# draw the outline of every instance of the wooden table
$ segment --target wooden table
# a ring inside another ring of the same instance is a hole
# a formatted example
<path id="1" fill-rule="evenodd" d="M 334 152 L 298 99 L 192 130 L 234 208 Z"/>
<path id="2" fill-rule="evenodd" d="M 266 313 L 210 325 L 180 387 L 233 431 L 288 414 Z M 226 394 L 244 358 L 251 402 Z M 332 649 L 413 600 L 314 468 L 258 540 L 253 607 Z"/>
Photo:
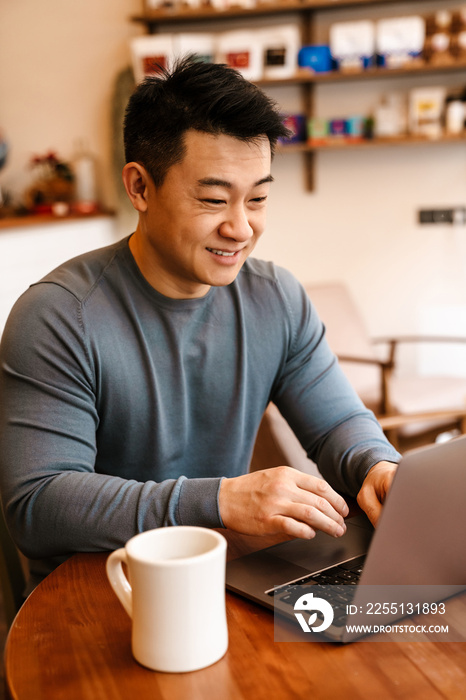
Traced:
<path id="1" fill-rule="evenodd" d="M 273 614 L 232 594 L 227 594 L 227 611 L 229 630 L 229 650 L 223 659 L 206 669 L 185 674 L 164 674 L 145 669 L 132 659 L 130 644 L 130 620 L 107 582 L 105 564 L 108 554 L 76 554 L 43 581 L 27 600 L 11 627 L 5 651 L 5 668 L 7 696 L 16 700 L 106 700 L 136 698 L 140 700 L 313 700 L 364 700 L 403 698 L 428 700 L 443 698 L 463 700 L 466 696 L 466 643 L 424 642 L 364 642 L 345 646 L 328 643 L 274 642 L 274 625 Z M 228 534 L 230 558 L 265 546 L 264 539 Z"/>

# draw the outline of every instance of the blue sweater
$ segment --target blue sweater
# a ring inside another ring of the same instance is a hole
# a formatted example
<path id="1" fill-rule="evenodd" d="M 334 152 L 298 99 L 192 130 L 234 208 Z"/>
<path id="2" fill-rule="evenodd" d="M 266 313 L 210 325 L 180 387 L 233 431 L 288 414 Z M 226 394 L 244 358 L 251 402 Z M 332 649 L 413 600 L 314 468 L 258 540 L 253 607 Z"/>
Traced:
<path id="1" fill-rule="evenodd" d="M 159 526 L 182 524 L 222 527 L 217 498 L 221 479 L 246 473 L 260 422 L 269 400 L 275 402 L 320 470 L 334 488 L 355 496 L 369 468 L 381 460 L 398 461 L 399 456 L 386 440 L 372 414 L 365 409 L 349 385 L 327 345 L 323 326 L 303 289 L 289 273 L 269 263 L 249 259 L 232 285 L 211 289 L 203 299 L 176 300 L 160 296 L 142 277 L 125 240 L 69 261 L 29 288 L 16 304 L 7 322 L 0 349 L 0 488 L 8 525 L 21 551 L 37 561 L 32 565 L 33 575 L 40 578 L 73 552 L 116 549 L 138 532 Z"/>

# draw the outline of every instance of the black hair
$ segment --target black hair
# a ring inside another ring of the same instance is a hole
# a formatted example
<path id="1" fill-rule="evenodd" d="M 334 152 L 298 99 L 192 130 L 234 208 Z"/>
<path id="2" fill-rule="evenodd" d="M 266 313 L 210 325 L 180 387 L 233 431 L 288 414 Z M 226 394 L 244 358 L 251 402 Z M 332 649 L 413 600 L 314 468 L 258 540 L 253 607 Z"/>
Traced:
<path id="1" fill-rule="evenodd" d="M 169 168 L 183 159 L 185 152 L 184 135 L 190 129 L 214 135 L 224 134 L 245 141 L 253 141 L 264 136 L 268 138 L 273 156 L 277 140 L 290 134 L 284 124 L 276 103 L 259 88 L 245 79 L 239 72 L 223 64 L 200 62 L 193 55 L 178 59 L 171 70 L 163 69 L 155 75 L 146 78 L 135 90 L 129 100 L 124 121 L 125 162 L 138 162 L 146 168 L 157 187 L 162 184 Z"/>

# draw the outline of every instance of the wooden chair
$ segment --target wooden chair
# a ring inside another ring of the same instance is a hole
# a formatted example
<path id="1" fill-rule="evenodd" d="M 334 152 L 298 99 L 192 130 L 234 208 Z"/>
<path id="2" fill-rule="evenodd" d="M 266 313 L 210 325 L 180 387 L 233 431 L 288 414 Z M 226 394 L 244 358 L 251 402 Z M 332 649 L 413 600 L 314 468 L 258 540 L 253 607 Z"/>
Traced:
<path id="1" fill-rule="evenodd" d="M 403 438 L 413 438 L 426 432 L 441 431 L 454 427 L 466 433 L 466 378 L 443 376 L 402 375 L 398 373 L 398 351 L 401 344 L 410 343 L 461 343 L 466 345 L 466 338 L 408 336 L 393 338 L 382 338 L 374 341 L 370 338 L 361 315 L 347 288 L 341 282 L 332 284 L 308 285 L 306 290 L 325 325 L 329 344 L 338 357 L 343 370 L 365 404 L 374 412 L 393 441 Z M 383 343 L 388 350 L 382 359 L 375 349 L 375 343 Z"/>
<path id="2" fill-rule="evenodd" d="M 24 601 L 25 578 L 20 556 L 16 547 L 8 531 L 5 521 L 2 509 L 0 507 L 0 581 L 5 618 L 8 629 L 9 628 L 16 614 Z"/>
<path id="3" fill-rule="evenodd" d="M 397 349 L 401 342 L 466 342 L 466 338 L 420 338 L 416 336 L 382 339 L 388 346 L 387 356 L 382 359 L 377 355 L 362 318 L 346 287 L 341 284 L 310 285 L 305 288 L 326 327 L 329 344 L 338 357 L 343 370 L 367 407 L 373 410 L 391 442 L 401 450 L 433 441 L 439 433 L 453 428 L 466 433 L 466 379 L 445 377 L 424 377 L 420 376 L 404 377 L 397 375 Z M 317 467 L 307 456 L 294 434 L 275 406 L 271 404 L 266 411 L 259 431 L 251 464 L 252 470 L 285 464 L 309 473 L 318 475 Z"/>

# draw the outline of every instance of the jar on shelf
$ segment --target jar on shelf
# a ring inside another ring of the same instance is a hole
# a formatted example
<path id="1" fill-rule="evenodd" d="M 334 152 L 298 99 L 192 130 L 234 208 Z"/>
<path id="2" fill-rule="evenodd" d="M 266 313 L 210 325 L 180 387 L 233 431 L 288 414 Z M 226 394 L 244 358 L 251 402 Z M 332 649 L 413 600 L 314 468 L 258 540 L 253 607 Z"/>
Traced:
<path id="1" fill-rule="evenodd" d="M 78 142 L 76 152 L 72 162 L 75 179 L 75 197 L 74 208 L 78 213 L 88 214 L 96 212 L 98 208 L 97 184 L 95 159 L 83 142 Z"/>
<path id="2" fill-rule="evenodd" d="M 464 131 L 465 111 L 465 105 L 459 96 L 452 96 L 446 99 L 445 120 L 445 125 L 446 133 L 451 135 L 460 134 Z"/>

